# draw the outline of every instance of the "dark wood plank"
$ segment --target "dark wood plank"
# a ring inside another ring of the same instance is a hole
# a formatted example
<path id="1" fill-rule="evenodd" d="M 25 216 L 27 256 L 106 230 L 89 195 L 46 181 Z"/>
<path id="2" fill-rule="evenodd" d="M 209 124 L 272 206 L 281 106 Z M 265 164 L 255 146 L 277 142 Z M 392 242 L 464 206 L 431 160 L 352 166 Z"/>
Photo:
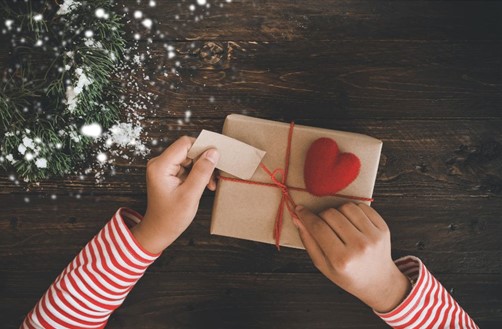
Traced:
<path id="1" fill-rule="evenodd" d="M 502 74 L 493 68 L 502 67 L 502 42 L 465 42 L 461 43 L 396 41 L 305 41 L 301 42 L 279 42 L 267 43 L 245 42 L 204 42 L 174 43 L 178 57 L 169 60 L 161 42 L 150 46 L 153 60 L 148 66 L 161 69 L 153 70 L 148 83 L 153 84 L 148 90 L 159 96 L 155 103 L 160 107 L 145 114 L 151 116 L 182 117 L 187 109 L 199 117 L 220 117 L 235 111 L 271 117 L 287 115 L 292 118 L 424 118 L 500 117 L 499 109 L 502 104 Z M 180 65 L 177 75 L 170 74 L 166 77 L 163 72 L 175 66 L 176 60 Z"/>
<path id="2" fill-rule="evenodd" d="M 121 307 L 111 317 L 108 328 L 273 328 L 380 328 L 389 328 L 360 302 L 334 285 L 319 273 L 301 274 L 241 273 L 237 274 L 192 272 L 182 273 L 158 273 L 148 272 Z M 438 275 L 444 286 L 451 291 L 457 300 L 482 328 L 495 328 L 502 319 L 501 311 L 502 299 L 500 293 L 502 286 L 498 275 L 471 274 L 469 275 Z M 34 271 L 28 272 L 9 272 L 8 282 L 17 288 L 3 293 L 0 305 L 0 319 L 4 328 L 17 328 L 23 317 L 38 299 L 44 288 L 50 284 L 53 273 Z"/>
<path id="3" fill-rule="evenodd" d="M 454 197 L 437 199 L 426 197 L 378 197 L 374 205 L 388 221 L 392 233 L 394 258 L 410 254 L 421 257 L 434 273 L 502 273 L 502 241 L 500 237 L 502 230 L 502 222 L 496 214 L 502 212 L 502 204 L 499 198 L 478 198 Z M 31 196 L 30 203 L 26 204 L 22 195 L 2 195 L 0 199 L 3 209 L 0 219 L 0 268 L 7 276 L 9 271 L 31 270 L 48 271 L 62 269 L 107 221 L 119 207 L 127 206 L 143 212 L 145 207 L 145 197 L 119 197 L 107 196 L 74 198 L 61 196 L 55 201 Z M 299 272 L 316 272 L 305 252 L 287 248 L 278 253 L 272 245 L 209 235 L 210 216 L 213 199 L 210 194 L 202 200 L 199 212 L 194 222 L 188 230 L 152 267 L 153 272 L 274 272 L 278 273 Z"/>
<path id="4" fill-rule="evenodd" d="M 294 328 L 332 328 L 336 327 L 379 328 L 388 328 L 366 307 L 353 297 L 342 291 L 319 274 L 266 274 L 232 275 L 190 274 L 196 278 L 185 280 L 182 274 L 171 279 L 163 274 L 153 275 L 150 281 L 144 280 L 146 289 L 140 290 L 142 286 L 137 289 L 138 295 L 132 295 L 130 300 L 111 322 L 111 327 L 130 326 L 141 326 L 141 315 L 147 313 L 152 316 L 151 327 L 162 328 L 167 322 L 179 328 L 191 327 L 196 328 L 271 328 L 275 327 Z M 500 293 L 502 285 L 498 277 L 493 275 L 449 275 L 438 277 L 461 304 L 481 326 L 494 328 L 502 319 L 501 313 L 502 297 Z M 187 294 L 188 301 L 183 297 L 183 304 L 173 308 L 169 297 Z M 162 282 L 159 290 L 152 296 L 156 282 Z M 148 301 L 157 306 L 151 314 Z M 184 286 L 179 287 L 179 280 L 184 280 Z M 165 309 L 171 309 L 170 315 L 165 314 Z"/>
<path id="5" fill-rule="evenodd" d="M 472 196 L 477 197 L 502 196 L 502 120 L 454 120 L 450 121 L 422 120 L 316 120 L 300 120 L 296 123 L 335 129 L 351 131 L 367 134 L 383 140 L 384 144 L 379 174 L 376 180 L 376 196 L 416 196 L 427 195 L 431 197 Z M 33 191 L 65 194 L 69 192 L 76 194 L 92 192 L 96 194 L 109 193 L 118 195 L 144 193 L 145 189 L 144 174 L 146 159 L 116 161 L 117 173 L 113 176 L 109 176 L 102 186 L 96 186 L 94 174 L 83 180 L 76 177 L 63 180 L 57 179 L 41 182 L 39 186 L 32 186 Z M 149 138 L 162 140 L 152 153 L 153 157 L 178 137 L 184 134 L 196 136 L 202 128 L 220 132 L 224 120 L 202 120 L 194 119 L 180 127 L 177 119 L 161 118 L 144 120 L 144 125 Z M 21 190 L 5 174 L 0 176 L 0 193 L 17 192 Z"/>
<path id="6" fill-rule="evenodd" d="M 376 187 L 374 205 L 387 220 L 393 234 L 393 257 L 411 254 L 419 256 L 482 328 L 499 328 L 502 321 L 502 247 L 500 214 L 502 210 L 502 111 L 502 33 L 502 2 L 490 1 L 273 1 L 212 1 L 208 12 L 199 7 L 191 14 L 186 1 L 157 1 L 157 8 L 148 8 L 145 2 L 129 0 L 120 3 L 129 8 L 129 16 L 138 8 L 155 21 L 155 27 L 166 35 L 151 35 L 134 19 L 129 24 L 127 38 L 139 30 L 143 38 L 141 48 L 149 47 L 153 58 L 145 66 L 153 86 L 141 79 L 143 90 L 157 93 L 157 107 L 144 112 L 145 139 L 160 139 L 160 145 L 154 148 L 153 156 L 181 134 L 195 135 L 203 128 L 220 131 L 225 115 L 235 112 L 323 127 L 367 133 L 385 141 Z M 270 245 L 208 235 L 213 195 L 206 193 L 194 224 L 151 268 L 122 308 L 111 318 L 110 328 L 330 328 L 335 327 L 384 328 L 384 324 L 360 303 L 322 277 L 313 266 L 304 251 L 285 249 L 279 253 Z M 144 159 L 117 161 L 117 174 L 98 187 L 92 179 L 53 179 L 25 191 L 8 180 L 8 173 L 0 172 L 0 324 L 15 329 L 55 277 L 121 205 L 145 211 Z M 176 47 L 176 58 L 167 60 L 164 43 Z M 179 123 L 186 110 L 192 111 L 192 121 Z M 0 47 L 0 64 L 8 57 L 7 47 Z M 178 74 L 163 75 L 174 67 L 179 60 Z M 196 23 L 194 16 L 208 13 Z M 0 45 L 6 45 L 5 37 L 0 36 Z"/>
<path id="7" fill-rule="evenodd" d="M 144 63 L 150 79 L 137 78 L 143 92 L 151 92 L 158 96 L 153 106 L 142 113 L 146 116 L 183 118 L 185 111 L 190 110 L 195 118 L 222 118 L 228 114 L 238 112 L 273 118 L 285 116 L 294 119 L 308 118 L 331 119 L 366 118 L 370 119 L 463 118 L 488 118 L 501 116 L 502 96 L 502 74 L 496 68 L 502 67 L 502 42 L 484 41 L 470 42 L 386 41 L 318 41 L 307 40 L 300 42 L 181 42 L 171 43 L 176 49 L 177 56 L 169 60 L 162 41 L 148 46 L 152 58 Z M 0 49 L 0 58 L 7 56 L 7 48 Z M 177 74 L 170 73 L 177 61 Z"/>
<path id="8" fill-rule="evenodd" d="M 164 35 L 164 39 L 189 40 L 200 39 L 205 40 L 262 41 L 285 40 L 323 40 L 372 39 L 376 40 L 391 39 L 426 40 L 488 40 L 501 38 L 501 26 L 500 15 L 502 3 L 494 1 L 343 1 L 318 0 L 314 2 L 282 0 L 278 1 L 256 0 L 252 1 L 236 0 L 229 4 L 222 0 L 212 2 L 209 11 L 197 6 L 195 11 L 190 11 L 189 6 L 193 2 L 157 1 L 157 7 L 149 8 L 143 3 L 138 4 L 135 0 L 122 1 L 129 8 L 129 17 L 134 25 L 133 12 L 137 9 L 142 10 L 146 16 L 155 20 L 156 26 Z M 147 38 L 146 29 L 141 29 L 139 20 L 135 31 L 142 30 Z M 223 8 L 218 7 L 220 3 L 224 4 Z M 196 23 L 196 16 L 201 19 Z"/>

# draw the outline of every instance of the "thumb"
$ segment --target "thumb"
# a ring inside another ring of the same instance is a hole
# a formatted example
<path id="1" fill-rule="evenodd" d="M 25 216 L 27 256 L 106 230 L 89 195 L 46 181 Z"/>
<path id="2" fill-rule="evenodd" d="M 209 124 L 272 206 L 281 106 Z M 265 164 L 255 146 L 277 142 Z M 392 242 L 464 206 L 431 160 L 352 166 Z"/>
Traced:
<path id="1" fill-rule="evenodd" d="M 183 185 L 190 193 L 195 195 L 200 198 L 205 188 L 209 182 L 212 174 L 216 166 L 220 156 L 219 152 L 215 149 L 210 149 L 205 151 L 194 164 Z"/>

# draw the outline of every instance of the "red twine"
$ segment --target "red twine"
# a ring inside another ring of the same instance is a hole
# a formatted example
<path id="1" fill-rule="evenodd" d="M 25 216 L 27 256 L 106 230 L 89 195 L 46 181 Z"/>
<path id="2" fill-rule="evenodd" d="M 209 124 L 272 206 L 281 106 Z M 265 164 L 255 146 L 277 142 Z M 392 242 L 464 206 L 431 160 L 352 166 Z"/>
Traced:
<path id="1" fill-rule="evenodd" d="M 291 216 L 297 218 L 295 211 L 296 205 L 289 193 L 289 190 L 308 192 L 308 189 L 290 186 L 286 184 L 288 174 L 290 158 L 292 136 L 294 128 L 294 122 L 291 121 L 288 135 L 287 146 L 285 157 L 285 163 L 284 168 L 278 168 L 272 171 L 262 163 L 260 163 L 260 167 L 269 175 L 273 183 L 268 183 L 245 180 L 229 177 L 219 175 L 219 179 L 240 183 L 279 188 L 281 191 L 282 195 L 276 216 L 273 235 L 277 249 L 280 250 L 280 240 L 282 229 L 284 213 L 284 205 Z M 366 198 L 340 194 L 334 194 L 333 196 L 354 200 L 363 201 L 373 201 L 373 198 Z M 276 178 L 279 173 L 280 178 Z"/>

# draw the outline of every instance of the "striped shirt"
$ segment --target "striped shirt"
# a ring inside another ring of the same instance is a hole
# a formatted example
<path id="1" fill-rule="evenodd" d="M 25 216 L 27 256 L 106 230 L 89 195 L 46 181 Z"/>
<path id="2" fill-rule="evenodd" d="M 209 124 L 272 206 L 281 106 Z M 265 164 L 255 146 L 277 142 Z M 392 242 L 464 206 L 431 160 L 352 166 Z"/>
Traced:
<path id="1" fill-rule="evenodd" d="M 142 219 L 141 215 L 127 208 L 120 208 L 105 226 L 83 249 L 56 279 L 25 319 L 21 328 L 104 328 L 112 312 L 122 304 L 127 295 L 149 266 L 160 254 L 149 253 L 134 238 L 126 222 L 137 223 Z M 387 313 L 376 313 L 393 328 L 478 328 L 473 321 L 426 268 L 418 258 L 410 256 L 396 260 L 397 267 L 416 283 L 404 301 L 392 311 Z"/>
<path id="2" fill-rule="evenodd" d="M 137 242 L 127 226 L 126 221 L 137 223 L 142 219 L 141 215 L 129 209 L 120 208 L 105 226 L 83 249 L 58 277 L 25 319 L 21 328 L 103 328 L 106 324 L 111 313 L 122 304 L 127 295 L 144 273 L 148 267 L 159 255 L 152 254 L 147 251 Z"/>
<path id="3" fill-rule="evenodd" d="M 387 324 L 396 329 L 413 328 L 478 328 L 476 324 L 452 297 L 434 276 L 428 271 L 423 263 L 417 257 L 411 256 L 406 256 L 395 261 L 400 271 L 410 278 L 414 284 L 411 291 L 402 303 L 393 310 L 387 313 L 374 312 L 381 317 Z"/>

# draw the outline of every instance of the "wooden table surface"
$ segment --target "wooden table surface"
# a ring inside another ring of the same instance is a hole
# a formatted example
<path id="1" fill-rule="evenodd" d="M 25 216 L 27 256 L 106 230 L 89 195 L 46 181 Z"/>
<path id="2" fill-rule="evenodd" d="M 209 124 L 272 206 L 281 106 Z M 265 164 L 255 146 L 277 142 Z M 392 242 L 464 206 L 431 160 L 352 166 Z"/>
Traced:
<path id="1" fill-rule="evenodd" d="M 202 129 L 220 130 L 226 114 L 241 113 L 271 119 L 368 134 L 384 141 L 373 206 L 383 215 L 392 230 L 393 256 L 418 255 L 482 328 L 502 328 L 502 3 L 493 1 L 290 1 L 234 1 L 221 7 L 213 0 L 210 13 L 196 23 L 193 18 L 204 11 L 189 12 L 188 7 L 193 1 L 159 1 L 153 9 L 144 2 L 122 1 L 131 10 L 140 9 L 167 35 L 162 39 L 156 35 L 151 44 L 141 41 L 142 47 L 150 47 L 153 59 L 150 67 L 175 65 L 163 47 L 167 40 L 176 48 L 179 76 L 152 76 L 157 86 L 141 86 L 157 95 L 158 110 L 148 112 L 143 122 L 149 138 L 163 139 L 152 155 L 183 134 L 195 136 Z M 384 328 L 385 324 L 360 302 L 332 284 L 315 269 L 304 251 L 285 249 L 278 253 L 271 245 L 209 235 L 210 213 L 215 195 L 206 192 L 193 225 L 152 266 L 124 303 L 111 318 L 108 328 Z M 0 175 L 0 323 L 2 328 L 15 328 L 66 264 L 107 221 L 118 207 L 125 206 L 145 211 L 145 160 L 123 161 L 102 186 L 97 186 L 92 178 L 81 180 L 74 178 L 50 180 L 27 192 L 12 183 L 5 172 Z M 187 109 L 193 113 L 190 121 L 179 125 Z M 1 46 L 0 58 L 7 58 L 7 47 Z"/>

